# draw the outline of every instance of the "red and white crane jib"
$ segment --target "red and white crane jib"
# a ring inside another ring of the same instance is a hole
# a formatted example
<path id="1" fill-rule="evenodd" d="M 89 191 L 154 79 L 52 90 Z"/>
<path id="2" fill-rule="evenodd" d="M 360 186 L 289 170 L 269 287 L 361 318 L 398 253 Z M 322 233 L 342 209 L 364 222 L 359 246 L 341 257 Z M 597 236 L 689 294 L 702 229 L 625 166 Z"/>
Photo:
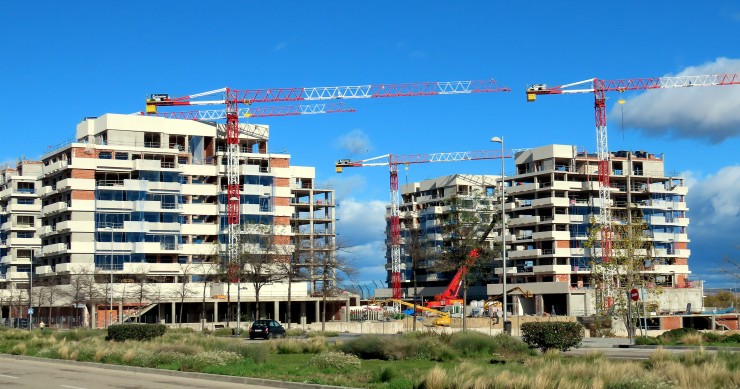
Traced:
<path id="1" fill-rule="evenodd" d="M 357 161 L 352 161 L 347 159 L 339 160 L 336 164 L 336 172 L 341 173 L 345 167 L 389 166 L 390 174 L 390 195 L 391 213 L 389 230 L 391 245 L 391 286 L 394 299 L 402 299 L 401 286 L 400 235 L 400 218 L 398 184 L 398 166 L 402 165 L 441 162 L 453 162 L 471 160 L 481 160 L 505 158 L 511 158 L 511 156 L 504 156 L 500 150 L 482 150 L 480 151 L 450 152 L 423 154 L 396 155 L 388 154 Z"/>
<path id="2" fill-rule="evenodd" d="M 321 104 L 305 105 L 292 105 L 261 107 L 239 108 L 237 113 L 241 117 L 249 118 L 256 117 L 269 117 L 292 116 L 330 113 L 353 112 L 357 109 L 345 107 L 343 103 Z M 149 115 L 174 119 L 206 121 L 214 121 L 226 119 L 226 109 L 218 109 L 216 110 L 199 110 L 175 112 L 160 112 Z M 138 115 L 146 115 L 146 112 L 139 112 Z"/>

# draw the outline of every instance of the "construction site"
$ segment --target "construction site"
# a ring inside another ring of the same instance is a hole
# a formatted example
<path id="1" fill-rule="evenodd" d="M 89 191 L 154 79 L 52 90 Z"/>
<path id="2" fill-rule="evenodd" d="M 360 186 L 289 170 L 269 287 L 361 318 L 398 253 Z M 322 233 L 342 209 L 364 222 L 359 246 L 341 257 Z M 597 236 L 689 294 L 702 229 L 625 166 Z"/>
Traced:
<path id="1" fill-rule="evenodd" d="M 385 264 L 387 288 L 378 288 L 370 299 L 340 281 L 348 270 L 339 252 L 335 188 L 317 182 L 315 167 L 294 165 L 289 153 L 271 152 L 269 126 L 243 123 L 244 118 L 291 116 L 353 112 L 351 108 L 323 101 L 511 92 L 494 81 L 466 81 L 253 90 L 222 89 L 180 97 L 152 93 L 142 113 L 89 116 L 77 124 L 75 138 L 45 151 L 38 160 L 22 158 L 0 171 L 0 320 L 4 325 L 101 328 L 122 322 L 161 323 L 198 328 L 240 327 L 256 319 L 269 318 L 294 326 L 341 331 L 394 333 L 422 328 L 476 328 L 481 331 L 517 333 L 520 323 L 543 320 L 577 320 L 589 329 L 598 315 L 615 316 L 628 308 L 634 325 L 652 333 L 683 327 L 738 330 L 738 315 L 724 307 L 703 307 L 704 284 L 690 273 L 688 189 L 684 178 L 667 173 L 664 155 L 646 150 L 608 150 L 605 95 L 626 90 L 740 85 L 740 75 L 725 75 L 590 81 L 551 87 L 536 83 L 526 90 L 527 101 L 533 102 L 540 96 L 587 92 L 595 96 L 596 151 L 577 145 L 536 145 L 527 149 L 507 150 L 502 136 L 490 140 L 501 149 L 405 155 L 388 154 L 363 160 L 337 159 L 336 173 L 352 168 L 379 167 L 388 168 L 390 201 L 386 209 L 386 257 L 376 259 Z M 418 164 L 501 160 L 501 170 L 484 175 L 457 173 L 399 185 L 398 167 Z M 318 104 L 262 107 L 261 103 L 282 103 L 311 100 Z M 612 333 L 622 336 L 633 330 L 616 322 Z M 504 175 L 507 158 L 516 173 Z"/>

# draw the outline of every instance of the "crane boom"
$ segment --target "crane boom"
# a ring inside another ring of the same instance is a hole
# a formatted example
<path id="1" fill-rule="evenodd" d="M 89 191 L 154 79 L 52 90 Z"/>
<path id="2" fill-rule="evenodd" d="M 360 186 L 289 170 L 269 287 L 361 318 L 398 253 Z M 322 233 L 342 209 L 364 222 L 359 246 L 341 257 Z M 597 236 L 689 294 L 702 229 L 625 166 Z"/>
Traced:
<path id="1" fill-rule="evenodd" d="M 323 100 L 421 96 L 455 94 L 509 92 L 509 88 L 500 85 L 494 80 L 477 80 L 469 81 L 419 82 L 395 84 L 370 84 L 355 86 L 345 86 L 297 88 L 280 88 L 241 90 L 223 88 L 181 97 L 171 98 L 166 94 L 154 94 L 146 101 L 148 113 L 156 113 L 156 106 L 214 105 L 225 104 L 228 100 L 244 104 L 275 102 Z M 222 95 L 222 99 L 214 100 L 199 100 L 200 98 L 214 95 Z"/>
<path id="2" fill-rule="evenodd" d="M 511 158 L 511 156 L 504 156 L 500 150 L 483 150 L 479 151 L 451 152 L 399 155 L 387 154 L 362 160 L 354 161 L 347 159 L 339 160 L 336 164 L 336 172 L 341 173 L 345 167 L 355 167 L 388 166 L 390 171 L 390 196 L 391 212 L 389 233 L 391 244 L 391 282 L 394 299 L 401 299 L 400 254 L 400 220 L 398 182 L 398 165 L 416 164 L 438 162 L 453 162 L 471 160 L 484 160 L 506 158 Z"/>
<path id="3" fill-rule="evenodd" d="M 354 113 L 357 109 L 345 107 L 343 103 L 320 103 L 322 104 L 302 105 L 292 105 L 248 108 L 240 108 L 238 111 L 238 116 L 247 118 L 291 116 L 333 113 Z M 177 112 L 159 112 L 149 116 L 155 116 L 174 119 L 206 121 L 214 121 L 226 119 L 226 109 L 215 110 L 197 110 Z M 138 112 L 137 115 L 146 115 L 146 112 Z"/>
<path id="4" fill-rule="evenodd" d="M 227 212 L 228 240 L 227 247 L 229 263 L 234 264 L 238 255 L 238 248 L 241 194 L 239 174 L 239 158 L 240 153 L 239 140 L 240 129 L 238 117 L 246 112 L 240 109 L 239 104 L 250 105 L 256 103 L 371 98 L 418 96 L 456 94 L 510 92 L 509 88 L 498 85 L 494 79 L 486 81 L 465 81 L 425 82 L 394 84 L 371 84 L 356 86 L 319 87 L 309 88 L 278 88 L 245 90 L 233 89 L 227 87 L 180 97 L 171 98 L 167 93 L 152 94 L 146 101 L 146 115 L 158 115 L 158 107 L 204 105 L 223 105 L 225 110 L 211 113 L 214 118 L 225 119 L 224 131 L 226 140 Z M 327 112 L 292 110 L 288 108 L 273 108 L 260 111 L 265 116 L 288 116 L 292 114 L 327 113 Z"/>
<path id="5" fill-rule="evenodd" d="M 526 89 L 527 102 L 534 102 L 539 95 L 586 93 L 594 93 L 595 120 L 599 186 L 600 216 L 599 222 L 601 226 L 600 242 L 601 248 L 601 259 L 603 263 L 609 262 L 612 252 L 612 232 L 610 186 L 610 176 L 606 105 L 606 92 L 616 92 L 693 87 L 740 85 L 740 74 L 721 74 L 669 77 L 637 78 L 610 80 L 605 80 L 594 78 L 548 88 L 546 84 L 534 84 Z M 603 274 L 605 281 L 605 294 L 607 298 L 605 308 L 609 307 L 613 301 L 612 274 Z M 606 267 L 600 266 L 601 272 L 606 271 Z M 571 88 L 577 86 L 586 88 L 579 89 Z"/>

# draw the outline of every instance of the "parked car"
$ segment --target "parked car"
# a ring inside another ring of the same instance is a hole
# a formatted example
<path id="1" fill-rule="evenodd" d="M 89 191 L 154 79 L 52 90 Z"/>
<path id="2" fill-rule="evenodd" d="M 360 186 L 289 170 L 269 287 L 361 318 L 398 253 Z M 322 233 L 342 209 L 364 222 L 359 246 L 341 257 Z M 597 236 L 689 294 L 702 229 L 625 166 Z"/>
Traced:
<path id="1" fill-rule="evenodd" d="M 278 322 L 274 320 L 268 319 L 264 319 L 260 320 L 253 322 L 249 330 L 249 338 L 254 339 L 258 337 L 266 339 L 270 339 L 278 337 L 285 337 L 286 332 L 282 325 Z"/>

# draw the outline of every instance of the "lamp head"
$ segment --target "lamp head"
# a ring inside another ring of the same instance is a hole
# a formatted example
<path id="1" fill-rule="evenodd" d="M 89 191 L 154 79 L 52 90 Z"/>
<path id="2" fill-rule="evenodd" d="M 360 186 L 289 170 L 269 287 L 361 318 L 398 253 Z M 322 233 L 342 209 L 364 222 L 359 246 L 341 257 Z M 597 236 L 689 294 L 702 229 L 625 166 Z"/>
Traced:
<path id="1" fill-rule="evenodd" d="M 503 137 L 493 137 L 489 140 L 492 142 L 498 143 L 502 143 L 503 145 Z"/>

